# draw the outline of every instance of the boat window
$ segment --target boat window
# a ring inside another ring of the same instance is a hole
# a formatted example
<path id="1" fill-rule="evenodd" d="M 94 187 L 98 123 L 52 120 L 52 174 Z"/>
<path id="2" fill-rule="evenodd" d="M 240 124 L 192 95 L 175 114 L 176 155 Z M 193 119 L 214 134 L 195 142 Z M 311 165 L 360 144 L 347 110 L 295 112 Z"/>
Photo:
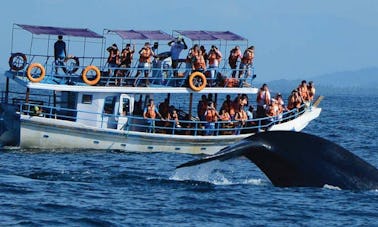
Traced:
<path id="1" fill-rule="evenodd" d="M 82 103 L 85 104 L 92 104 L 93 96 L 94 95 L 83 94 L 82 99 Z"/>
<path id="2" fill-rule="evenodd" d="M 115 96 L 107 96 L 105 100 L 103 112 L 107 114 L 113 114 L 114 112 L 114 111 L 116 100 L 117 97 Z"/>

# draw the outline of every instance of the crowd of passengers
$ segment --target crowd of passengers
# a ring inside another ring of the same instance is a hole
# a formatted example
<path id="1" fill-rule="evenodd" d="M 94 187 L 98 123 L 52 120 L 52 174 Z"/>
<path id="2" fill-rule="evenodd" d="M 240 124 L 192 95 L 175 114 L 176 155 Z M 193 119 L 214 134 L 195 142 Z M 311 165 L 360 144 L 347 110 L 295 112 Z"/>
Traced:
<path id="1" fill-rule="evenodd" d="M 223 57 L 221 51 L 213 44 L 208 52 L 203 45 L 194 44 L 188 51 L 187 57 L 185 58 L 186 72 L 187 74 L 198 71 L 204 73 L 209 77 L 209 81 L 215 81 L 218 74 L 218 69 Z M 115 84 L 123 85 L 123 78 L 131 77 L 131 69 L 135 51 L 135 43 L 131 49 L 131 44 L 127 44 L 121 51 L 119 50 L 117 44 L 114 44 L 107 48 L 108 54 L 107 63 L 109 67 L 108 75 L 117 77 Z M 228 61 L 229 65 L 232 70 L 232 78 L 245 78 L 251 75 L 251 71 L 254 57 L 254 46 L 250 46 L 243 52 L 243 55 L 239 46 L 235 46 L 229 53 Z M 149 74 L 151 70 L 153 59 L 161 60 L 169 56 L 165 55 L 159 55 L 155 53 L 158 47 L 157 42 L 152 46 L 147 41 L 139 51 L 138 68 L 135 76 L 137 79 L 140 75 L 144 75 L 147 85 L 149 82 Z M 182 37 L 178 37 L 168 42 L 170 49 L 170 56 L 172 60 L 171 67 L 174 76 L 178 77 L 178 71 L 177 69 L 181 61 L 180 57 L 180 53 L 189 48 Z"/>
<path id="2" fill-rule="evenodd" d="M 202 95 L 197 106 L 197 112 L 199 120 L 205 123 L 199 126 L 204 129 L 204 135 L 217 135 L 217 128 L 221 128 L 219 134 L 233 134 L 237 135 L 241 133 L 256 131 L 258 125 L 268 125 L 273 122 L 278 123 L 286 119 L 290 119 L 290 115 L 294 115 L 302 110 L 305 106 L 309 106 L 313 100 L 315 95 L 315 87 L 311 80 L 308 84 L 304 79 L 299 86 L 291 92 L 288 98 L 288 103 L 286 106 L 281 94 L 279 92 L 272 98 L 267 84 L 263 84 L 258 93 L 256 100 L 257 106 L 256 110 L 248 101 L 248 96 L 244 94 L 238 94 L 232 101 L 230 95 L 227 95 L 218 112 L 216 104 L 213 98 L 212 94 Z M 181 128 L 179 117 L 174 106 L 170 106 L 166 98 L 157 108 L 151 98 L 143 112 L 143 116 L 147 121 L 149 125 L 148 132 L 155 132 L 155 118 L 158 117 L 164 121 L 159 121 L 164 124 L 158 126 L 171 127 L 169 124 L 173 122 L 175 128 Z M 260 122 L 253 119 L 264 118 Z"/>

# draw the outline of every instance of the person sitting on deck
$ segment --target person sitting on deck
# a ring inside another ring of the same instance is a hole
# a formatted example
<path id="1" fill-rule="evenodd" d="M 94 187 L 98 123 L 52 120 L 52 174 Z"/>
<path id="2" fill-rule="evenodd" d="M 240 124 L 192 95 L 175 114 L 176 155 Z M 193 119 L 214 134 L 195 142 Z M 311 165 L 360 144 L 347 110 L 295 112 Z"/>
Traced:
<path id="1" fill-rule="evenodd" d="M 154 103 L 154 100 L 152 99 L 150 99 L 147 106 L 145 108 L 143 114 L 144 119 L 147 119 L 147 122 L 149 126 L 148 128 L 148 132 L 156 133 L 155 132 L 155 123 L 156 115 L 158 115 L 162 120 L 162 117 Z"/>

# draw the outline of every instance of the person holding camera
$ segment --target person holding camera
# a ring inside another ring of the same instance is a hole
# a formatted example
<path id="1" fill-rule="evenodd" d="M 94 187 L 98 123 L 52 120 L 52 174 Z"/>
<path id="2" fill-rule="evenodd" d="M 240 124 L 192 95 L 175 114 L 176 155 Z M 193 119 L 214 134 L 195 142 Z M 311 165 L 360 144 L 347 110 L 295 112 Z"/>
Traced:
<path id="1" fill-rule="evenodd" d="M 143 70 L 145 77 L 148 78 L 148 75 L 150 67 L 151 61 L 151 57 L 155 56 L 154 52 L 153 51 L 150 46 L 150 42 L 146 42 L 139 52 L 140 57 L 139 58 L 138 70 L 136 76 L 136 81 L 138 81 L 138 77 Z M 146 85 L 150 84 L 149 83 L 149 80 L 147 79 L 146 80 Z M 136 85 L 135 83 L 134 85 Z"/>
<path id="2" fill-rule="evenodd" d="M 213 82 L 216 77 L 217 69 L 222 58 L 222 55 L 218 48 L 214 45 L 213 44 L 208 54 L 208 58 L 209 64 L 208 62 L 208 67 L 210 71 L 211 77 L 211 81 Z"/>
<path id="3" fill-rule="evenodd" d="M 178 73 L 176 69 L 178 65 L 181 51 L 188 48 L 187 45 L 182 37 L 178 37 L 173 40 L 172 40 L 167 44 L 171 47 L 170 50 L 172 62 L 172 67 L 174 71 L 174 76 L 177 76 Z"/>

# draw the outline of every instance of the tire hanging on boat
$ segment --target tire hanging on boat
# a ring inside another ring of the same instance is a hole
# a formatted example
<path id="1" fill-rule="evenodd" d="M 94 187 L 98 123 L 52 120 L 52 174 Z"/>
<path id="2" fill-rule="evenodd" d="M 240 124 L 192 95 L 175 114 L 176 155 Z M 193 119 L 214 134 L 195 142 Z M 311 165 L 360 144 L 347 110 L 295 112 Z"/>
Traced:
<path id="1" fill-rule="evenodd" d="M 72 56 L 68 56 L 64 61 L 66 65 L 66 66 L 63 66 L 62 69 L 66 74 L 71 74 L 75 73 L 79 69 L 80 63 L 79 58 L 71 55 Z M 68 64 L 69 64 L 73 67 L 67 67 L 67 63 Z"/>
<path id="2" fill-rule="evenodd" d="M 83 70 L 82 74 L 82 78 L 85 83 L 89 85 L 95 85 L 100 81 L 100 77 L 101 75 L 100 71 L 97 67 L 93 65 L 89 65 Z M 95 71 L 96 75 L 94 79 L 88 79 L 87 75 L 89 71 Z"/>
<path id="3" fill-rule="evenodd" d="M 17 53 L 13 53 L 9 59 L 9 65 L 12 70 L 17 71 L 21 70 L 25 68 L 27 62 L 27 58 L 25 54 L 19 52 Z"/>
<path id="4" fill-rule="evenodd" d="M 189 77 L 189 85 L 192 90 L 196 91 L 200 91 L 204 88 L 206 87 L 207 81 L 207 80 L 204 74 L 200 72 L 193 72 Z"/>
<path id="5" fill-rule="evenodd" d="M 26 75 L 28 79 L 32 82 L 36 83 L 42 81 L 45 76 L 45 68 L 39 63 L 31 63 L 27 69 L 26 74 Z M 36 69 L 39 69 L 40 72 L 36 73 L 32 71 Z"/>

